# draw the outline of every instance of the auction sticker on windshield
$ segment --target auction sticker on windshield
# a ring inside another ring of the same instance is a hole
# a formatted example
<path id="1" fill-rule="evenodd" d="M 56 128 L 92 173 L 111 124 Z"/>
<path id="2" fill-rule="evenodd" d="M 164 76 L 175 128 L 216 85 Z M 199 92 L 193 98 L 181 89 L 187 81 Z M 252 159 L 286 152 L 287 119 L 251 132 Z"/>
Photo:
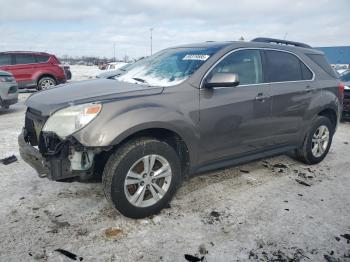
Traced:
<path id="1" fill-rule="evenodd" d="M 184 60 L 198 60 L 205 61 L 211 56 L 207 55 L 197 54 L 193 54 L 191 55 L 190 54 L 186 55 L 183 59 Z"/>

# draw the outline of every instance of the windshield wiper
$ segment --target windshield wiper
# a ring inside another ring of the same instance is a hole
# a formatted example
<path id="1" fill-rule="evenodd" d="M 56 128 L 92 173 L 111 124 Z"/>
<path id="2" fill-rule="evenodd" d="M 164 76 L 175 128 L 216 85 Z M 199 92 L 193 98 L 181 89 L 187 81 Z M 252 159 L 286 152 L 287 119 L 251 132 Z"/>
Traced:
<path id="1" fill-rule="evenodd" d="M 132 79 L 142 83 L 146 83 L 147 85 L 147 81 L 141 78 L 132 78 Z"/>

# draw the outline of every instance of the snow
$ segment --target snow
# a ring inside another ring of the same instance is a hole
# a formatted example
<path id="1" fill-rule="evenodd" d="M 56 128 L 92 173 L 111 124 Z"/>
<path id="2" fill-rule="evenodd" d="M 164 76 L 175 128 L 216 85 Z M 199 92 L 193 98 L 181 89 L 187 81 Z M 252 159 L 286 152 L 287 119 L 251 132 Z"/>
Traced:
<path id="1" fill-rule="evenodd" d="M 207 261 L 244 261 L 258 257 L 264 261 L 276 259 L 278 254 L 283 259 L 296 257 L 303 261 L 324 261 L 324 255 L 328 255 L 340 261 L 346 261 L 345 255 L 350 253 L 350 246 L 341 235 L 350 234 L 350 173 L 349 168 L 350 132 L 350 123 L 341 123 L 337 131 L 330 152 L 326 159 L 318 165 L 310 166 L 303 165 L 287 156 L 281 156 L 257 161 L 236 167 L 210 172 L 183 182 L 171 203 L 171 207 L 154 216 L 139 220 L 129 219 L 121 215 L 108 204 L 104 197 L 101 183 L 55 182 L 39 178 L 33 169 L 19 158 L 17 139 L 23 125 L 25 108 L 23 103 L 29 94 L 20 94 L 20 102 L 8 110 L 0 110 L 0 159 L 15 154 L 20 160 L 7 166 L 0 164 L 0 261 L 72 261 L 54 250 L 61 248 L 69 251 L 88 261 L 185 261 L 184 254 L 205 256 Z M 93 67 L 73 66 L 75 80 L 89 78 L 97 69 Z M 297 183 L 294 179 L 303 179 L 312 186 L 308 187 Z M 273 167 L 279 163 L 285 164 L 286 168 Z"/>
<path id="2" fill-rule="evenodd" d="M 140 84 L 140 81 L 135 80 L 135 78 L 139 78 L 145 81 L 145 84 L 153 86 L 163 86 L 163 87 L 176 85 L 179 84 L 185 80 L 185 78 L 177 78 L 172 81 L 167 80 L 169 79 L 164 78 L 160 78 L 153 74 L 149 74 L 145 69 L 144 67 L 137 67 L 128 71 L 128 72 L 117 78 L 119 81 L 123 81 L 131 83 L 136 83 Z"/>

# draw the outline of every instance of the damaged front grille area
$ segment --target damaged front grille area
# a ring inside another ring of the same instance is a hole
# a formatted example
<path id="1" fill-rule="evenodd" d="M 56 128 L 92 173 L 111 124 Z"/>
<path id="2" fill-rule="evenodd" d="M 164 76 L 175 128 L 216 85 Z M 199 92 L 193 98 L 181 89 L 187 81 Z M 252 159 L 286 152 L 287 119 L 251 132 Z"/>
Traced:
<path id="1" fill-rule="evenodd" d="M 89 175 L 93 170 L 94 157 L 99 151 L 99 149 L 90 149 L 85 147 L 72 136 L 65 139 L 62 139 L 53 132 L 41 132 L 48 117 L 42 116 L 41 112 L 28 107 L 26 114 L 24 132 L 24 139 L 27 144 L 37 148 L 43 158 L 42 165 L 48 169 L 47 178 L 54 180 L 59 180 L 71 177 Z"/>
<path id="2" fill-rule="evenodd" d="M 26 142 L 31 144 L 31 146 L 38 146 L 39 142 L 39 136 L 42 129 L 47 119 L 48 118 L 43 116 L 42 117 L 41 112 L 31 108 L 28 108 L 26 113 L 25 120 L 25 140 Z"/>

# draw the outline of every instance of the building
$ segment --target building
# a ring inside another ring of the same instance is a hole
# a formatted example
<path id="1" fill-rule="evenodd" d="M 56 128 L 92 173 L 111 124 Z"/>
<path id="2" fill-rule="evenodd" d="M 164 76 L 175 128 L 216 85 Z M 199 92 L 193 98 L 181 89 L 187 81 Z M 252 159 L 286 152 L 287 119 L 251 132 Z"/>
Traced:
<path id="1" fill-rule="evenodd" d="M 327 58 L 331 64 L 350 64 L 350 46 L 337 46 L 333 47 L 318 47 L 314 48 L 324 52 Z"/>

